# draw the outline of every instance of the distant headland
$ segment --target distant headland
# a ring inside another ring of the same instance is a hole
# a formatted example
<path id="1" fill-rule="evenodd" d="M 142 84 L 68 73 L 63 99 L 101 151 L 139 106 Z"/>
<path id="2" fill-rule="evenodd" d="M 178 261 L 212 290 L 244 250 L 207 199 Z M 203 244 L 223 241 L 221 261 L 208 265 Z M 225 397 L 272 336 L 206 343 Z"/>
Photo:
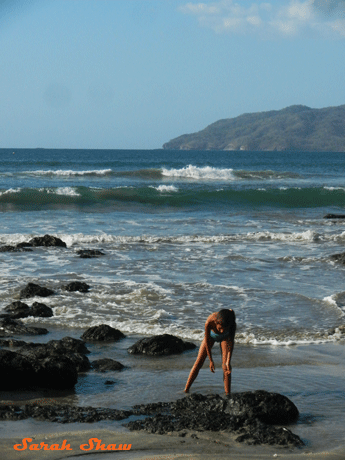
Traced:
<path id="1" fill-rule="evenodd" d="M 316 109 L 301 105 L 294 105 L 281 110 L 244 114 L 234 118 L 219 120 L 196 133 L 182 135 L 164 144 L 162 149 L 197 150 L 230 150 L 281 151 L 316 151 L 345 152 L 345 105 Z"/>

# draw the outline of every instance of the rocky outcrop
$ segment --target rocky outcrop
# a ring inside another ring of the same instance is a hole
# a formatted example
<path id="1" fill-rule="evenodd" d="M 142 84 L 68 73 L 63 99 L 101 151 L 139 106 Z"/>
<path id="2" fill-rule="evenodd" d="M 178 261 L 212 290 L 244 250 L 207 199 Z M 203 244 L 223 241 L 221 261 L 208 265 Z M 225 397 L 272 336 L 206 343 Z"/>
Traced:
<path id="1" fill-rule="evenodd" d="M 37 317 L 52 317 L 53 313 L 52 309 L 44 304 L 36 302 L 34 302 L 31 308 L 26 304 L 20 301 L 16 301 L 11 303 L 11 304 L 4 308 L 4 310 L 10 318 L 16 319 L 25 318 L 30 316 Z"/>
<path id="2" fill-rule="evenodd" d="M 343 264 L 345 264 L 345 251 L 344 253 L 340 253 L 336 254 L 330 256 L 331 260 L 335 261 L 336 262 Z"/>
<path id="3" fill-rule="evenodd" d="M 193 438 L 197 438 L 199 432 L 216 432 L 220 431 L 224 434 L 236 435 L 236 441 L 256 445 L 264 444 L 288 447 L 300 447 L 304 445 L 303 441 L 286 427 L 271 425 L 267 421 L 277 423 L 277 407 L 281 413 L 279 420 L 291 423 L 295 421 L 298 416 L 298 411 L 292 402 L 282 395 L 260 391 L 235 394 L 226 399 L 218 395 L 208 395 L 194 394 L 170 403 L 155 403 L 137 406 L 128 411 L 90 407 L 76 407 L 69 405 L 44 405 L 40 406 L 36 404 L 21 406 L 4 405 L 0 406 L 0 420 L 23 420 L 31 417 L 36 419 L 62 423 L 85 422 L 90 423 L 102 420 L 122 420 L 134 415 L 140 416 L 140 420 L 131 421 L 125 425 L 131 430 L 144 430 L 150 433 L 163 434 L 170 434 L 174 433 L 182 437 L 188 435 Z"/>
<path id="4" fill-rule="evenodd" d="M 109 341 L 116 341 L 126 336 L 120 331 L 107 325 L 103 324 L 102 325 L 94 326 L 89 328 L 82 334 L 81 339 L 87 342 L 93 342 L 102 341 L 100 342 Z"/>
<path id="5" fill-rule="evenodd" d="M 6 337 L 14 335 L 40 335 L 47 334 L 48 330 L 44 328 L 34 327 L 25 326 L 22 322 L 13 319 L 9 317 L 0 319 L 0 337 Z"/>
<path id="6" fill-rule="evenodd" d="M 75 365 L 78 372 L 84 372 L 90 369 L 91 365 L 88 359 L 85 355 L 89 353 L 89 351 L 86 347 L 84 341 L 68 337 L 66 337 L 60 340 L 52 340 L 45 344 L 33 343 L 27 344 L 20 349 L 19 352 L 24 355 L 35 361 L 44 359 L 50 356 L 57 356 L 55 357 L 63 356 L 69 358 Z"/>
<path id="7" fill-rule="evenodd" d="M 77 253 L 80 257 L 81 258 L 96 258 L 105 255 L 102 251 L 94 249 L 86 249 L 84 250 L 78 250 Z"/>
<path id="8" fill-rule="evenodd" d="M 134 412 L 130 411 L 103 408 L 87 407 L 77 407 L 69 405 L 45 405 L 31 404 L 23 406 L 5 405 L 0 405 L 0 420 L 13 420 L 11 421 L 22 420 L 32 418 L 42 421 L 44 420 L 49 422 L 62 423 L 92 423 L 104 420 L 122 420 L 127 418 Z"/>
<path id="9" fill-rule="evenodd" d="M 64 290 L 71 292 L 75 292 L 77 291 L 85 293 L 90 289 L 90 286 L 86 283 L 77 281 L 73 281 L 64 287 Z"/>
<path id="10" fill-rule="evenodd" d="M 100 372 L 113 371 L 118 371 L 124 369 L 125 366 L 119 362 L 108 358 L 105 358 L 93 361 L 92 362 L 92 368 Z"/>
<path id="11" fill-rule="evenodd" d="M 62 247 L 66 248 L 67 247 L 66 243 L 59 238 L 51 235 L 46 234 L 42 237 L 35 237 L 30 240 L 29 239 L 28 245 L 31 246 L 36 247 L 40 246 L 49 247 Z"/>
<path id="12" fill-rule="evenodd" d="M 45 287 L 42 287 L 34 283 L 28 283 L 27 286 L 20 291 L 20 298 L 28 298 L 36 296 L 45 297 L 46 297 L 50 296 L 54 294 L 54 291 Z"/>
<path id="13" fill-rule="evenodd" d="M 16 246 L 9 245 L 5 245 L 0 247 L 0 252 L 29 252 L 33 250 L 23 247 L 18 247 L 18 245 Z"/>
<path id="14" fill-rule="evenodd" d="M 323 217 L 326 219 L 345 219 L 345 214 L 328 214 Z"/>
<path id="15" fill-rule="evenodd" d="M 0 350 L 0 372 L 3 377 L 0 382 L 0 389 L 26 389 L 34 387 L 41 388 L 52 388 L 61 389 L 72 388 L 77 381 L 78 372 L 88 371 L 91 367 L 89 360 L 85 355 L 89 352 L 83 341 L 69 337 L 66 337 L 60 340 L 52 340 L 45 344 L 37 343 L 13 342 L 3 341 L 2 346 L 15 346 L 20 347 L 18 351 L 14 352 L 7 350 Z"/>
<path id="16" fill-rule="evenodd" d="M 131 430 L 144 430 L 150 433 L 163 434 L 178 432 L 183 435 L 190 431 L 221 431 L 230 432 L 237 435 L 236 441 L 251 444 L 264 444 L 286 446 L 303 446 L 302 440 L 285 427 L 275 427 L 270 424 L 292 423 L 298 418 L 298 411 L 295 405 L 284 396 L 263 391 L 234 394 L 229 399 L 225 399 L 218 395 L 208 395 L 194 394 L 171 403 L 157 403 L 145 405 L 135 406 L 137 413 L 143 415 L 155 415 L 148 418 L 129 422 L 126 426 Z"/>
<path id="17" fill-rule="evenodd" d="M 196 348 L 196 344 L 189 342 L 185 342 L 181 339 L 169 334 L 162 334 L 164 335 L 159 335 L 148 338 L 141 339 L 128 349 L 128 352 L 132 354 L 144 354 L 152 356 L 159 356 L 164 355 L 179 354 L 187 350 L 190 350 Z"/>
<path id="18" fill-rule="evenodd" d="M 64 356 L 60 356 L 52 355 L 40 360 L 34 360 L 20 353 L 2 349 L 0 352 L 0 372 L 2 377 L 0 380 L 0 390 L 26 389 L 35 388 L 45 388 L 64 389 L 73 388 L 77 381 L 78 375 L 76 367 L 70 359 Z"/>

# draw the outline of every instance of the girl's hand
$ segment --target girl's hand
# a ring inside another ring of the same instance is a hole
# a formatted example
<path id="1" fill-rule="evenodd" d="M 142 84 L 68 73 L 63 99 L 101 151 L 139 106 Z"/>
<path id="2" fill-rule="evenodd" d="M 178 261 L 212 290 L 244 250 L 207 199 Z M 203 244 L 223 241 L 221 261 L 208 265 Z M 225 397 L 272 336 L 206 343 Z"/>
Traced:
<path id="1" fill-rule="evenodd" d="M 224 375 L 230 375 L 231 373 L 232 368 L 230 364 L 229 363 L 226 367 L 226 369 L 224 373 L 226 374 Z"/>
<path id="2" fill-rule="evenodd" d="M 209 368 L 210 366 L 210 370 L 213 374 L 215 372 L 215 368 L 213 360 L 212 362 L 211 360 L 210 364 Z"/>

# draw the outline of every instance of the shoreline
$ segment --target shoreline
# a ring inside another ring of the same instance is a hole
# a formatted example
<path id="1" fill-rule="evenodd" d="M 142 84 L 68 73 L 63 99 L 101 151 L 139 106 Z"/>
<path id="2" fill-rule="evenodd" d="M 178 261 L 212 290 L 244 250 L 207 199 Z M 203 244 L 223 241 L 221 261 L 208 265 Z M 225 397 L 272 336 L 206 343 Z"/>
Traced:
<path id="1" fill-rule="evenodd" d="M 47 445 L 57 444 L 60 446 L 69 445 L 71 450 L 48 450 L 31 451 L 27 449 L 20 451 L 15 450 L 13 446 L 22 442 L 22 437 L 18 435 L 0 439 L 0 449 L 3 460 L 24 460 L 45 459 L 53 460 L 72 459 L 86 455 L 89 460 L 98 459 L 100 454 L 107 454 L 107 459 L 115 459 L 119 460 L 126 459 L 151 460 L 175 459 L 196 460 L 222 460 L 224 456 L 231 454 L 231 458 L 235 460 L 247 460 L 274 458 L 281 458 L 285 460 L 299 460 L 305 458 L 313 460 L 342 460 L 345 456 L 345 448 L 315 452 L 308 448 L 298 449 L 292 449 L 279 447 L 253 446 L 242 445 L 233 441 L 233 436 L 221 432 L 217 433 L 203 432 L 193 436 L 193 432 L 182 438 L 177 435 L 161 435 L 133 432 L 128 433 L 103 429 L 97 430 L 82 430 L 44 433 L 32 436 L 32 443 L 47 443 Z M 89 439 L 99 439 L 105 446 L 124 443 L 132 445 L 130 451 L 101 451 L 96 442 L 89 443 Z M 87 451 L 80 449 L 81 445 L 93 448 Z"/>

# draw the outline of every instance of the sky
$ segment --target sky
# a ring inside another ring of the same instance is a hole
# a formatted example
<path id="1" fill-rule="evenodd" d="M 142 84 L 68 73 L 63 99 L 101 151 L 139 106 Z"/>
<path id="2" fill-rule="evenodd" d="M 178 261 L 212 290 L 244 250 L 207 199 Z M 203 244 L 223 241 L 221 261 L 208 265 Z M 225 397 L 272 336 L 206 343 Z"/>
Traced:
<path id="1" fill-rule="evenodd" d="M 0 148 L 157 149 L 171 139 L 183 134 L 195 132 L 220 119 L 236 117 L 244 113 L 278 110 L 297 103 L 317 108 L 345 105 L 345 0 L 207 1 L 153 0 L 0 0 Z"/>

